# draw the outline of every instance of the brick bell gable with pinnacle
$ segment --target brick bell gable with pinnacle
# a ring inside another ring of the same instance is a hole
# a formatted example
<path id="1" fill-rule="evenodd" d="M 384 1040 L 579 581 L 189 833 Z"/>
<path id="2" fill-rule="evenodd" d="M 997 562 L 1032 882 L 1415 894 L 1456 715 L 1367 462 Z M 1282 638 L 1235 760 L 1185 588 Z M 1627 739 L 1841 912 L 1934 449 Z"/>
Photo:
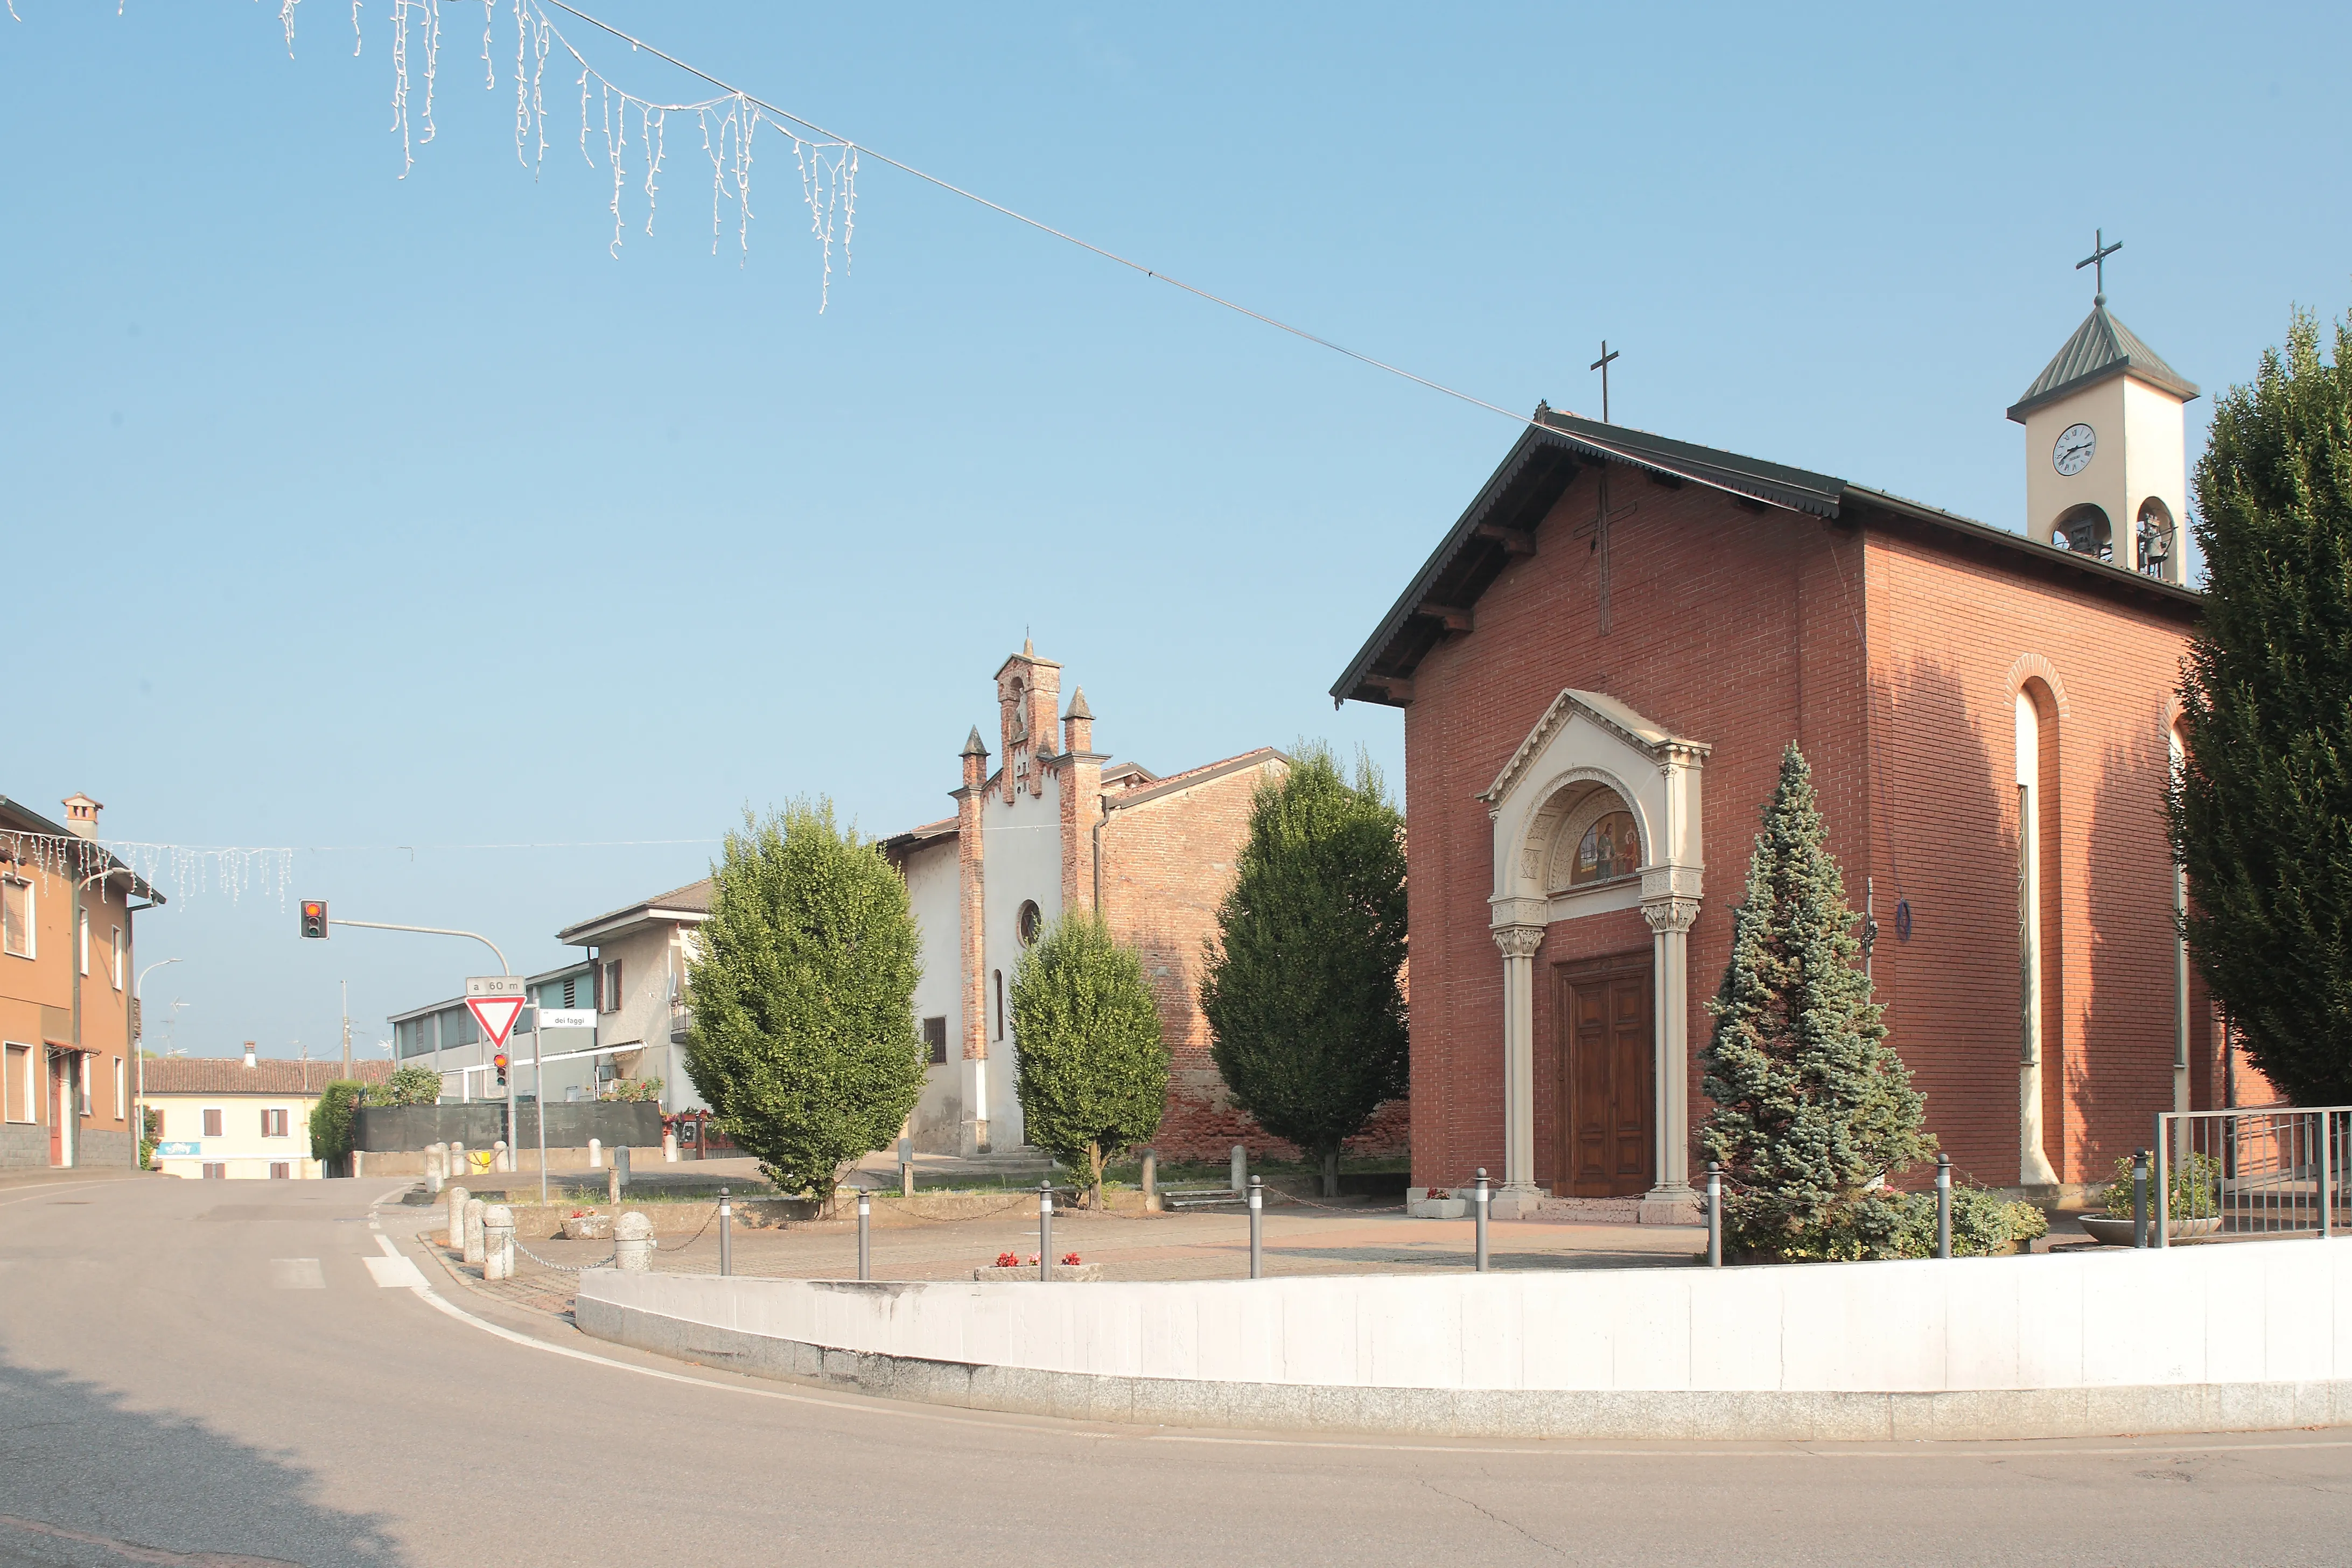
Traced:
<path id="1" fill-rule="evenodd" d="M 1000 758 L 993 771 L 978 727 L 962 745 L 956 816 L 884 840 L 885 851 L 906 878 L 923 939 L 924 973 L 917 992 L 917 1016 L 932 1052 L 928 1081 L 910 1126 L 919 1150 L 968 1154 L 1012 1150 L 1022 1145 L 1007 992 L 1026 942 L 1065 910 L 1099 909 L 1116 939 L 1139 952 L 1171 1058 L 1168 1108 L 1153 1144 L 1166 1159 L 1222 1160 L 1236 1142 L 1260 1155 L 1296 1157 L 1233 1105 L 1209 1053 L 1209 1033 L 1197 1002 L 1203 942 L 1215 933 L 1215 910 L 1232 884 L 1257 784 L 1287 767 L 1286 756 L 1266 746 L 1166 777 L 1093 750 L 1094 714 L 1081 688 L 1061 707 L 1061 667 L 1025 646 L 995 672 Z M 1405 1102 L 1387 1107 L 1352 1148 L 1390 1153 L 1406 1147 Z"/>
<path id="2" fill-rule="evenodd" d="M 1452 1186 L 1483 1165 L 1506 1177 L 1498 1211 L 1688 1220 L 1696 1131 L 1707 1114 L 1697 1066 L 1757 826 L 1787 742 L 1804 749 L 1852 905 L 1875 912 L 1873 975 L 1896 1047 L 1927 1095 L 1927 1121 L 1961 1173 L 1995 1188 L 2080 1191 L 2150 1138 L 2155 1112 L 2243 1102 L 2264 1090 L 2221 1032 L 2175 934 L 2176 886 L 2162 816 L 2176 672 L 2200 605 L 2171 552 L 2073 549 L 2038 515 L 2026 534 L 1989 527 L 1846 481 L 1542 409 L 1332 689 L 1334 696 L 1402 708 L 1410 835 L 1413 1182 Z"/>

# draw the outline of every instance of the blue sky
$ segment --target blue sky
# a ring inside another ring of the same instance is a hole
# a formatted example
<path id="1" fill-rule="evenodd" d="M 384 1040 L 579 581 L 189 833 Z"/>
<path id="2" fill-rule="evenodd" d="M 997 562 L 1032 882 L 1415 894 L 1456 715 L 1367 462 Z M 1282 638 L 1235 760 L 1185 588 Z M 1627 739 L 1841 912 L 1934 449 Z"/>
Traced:
<path id="1" fill-rule="evenodd" d="M 191 888 L 140 927 L 153 1018 L 185 1000 L 170 1042 L 198 1054 L 337 1048 L 337 980 L 348 978 L 358 1040 L 485 966 L 467 943 L 357 932 L 299 942 L 292 899 L 325 895 L 340 915 L 487 931 L 526 969 L 560 963 L 559 926 L 700 875 L 712 846 L 467 850 L 438 846 L 716 839 L 740 812 L 820 792 L 875 833 L 945 815 L 960 743 L 1025 628 L 1090 696 L 1099 745 L 1162 771 L 1314 734 L 1402 767 L 1398 714 L 1328 704 L 1327 687 L 1516 434 L 1509 423 L 1244 321 L 865 161 L 853 258 L 825 311 L 788 141 L 761 132 L 750 252 L 711 251 L 709 163 L 674 119 L 651 237 L 635 188 L 614 260 L 608 173 L 583 165 L 572 73 L 548 71 L 549 156 L 536 181 L 514 156 L 511 17 L 497 20 L 498 90 L 484 91 L 479 10 L 445 0 L 434 140 L 404 178 L 391 118 L 390 0 L 365 0 L 359 57 L 341 0 L 310 0 L 289 59 L 271 6 L 237 0 L 18 0 L 0 26 L 0 524 L 13 589 L 3 793 L 41 807 L 79 788 L 103 799 L 111 839 L 297 848 L 291 887 Z M 2352 291 L 2343 6 L 1687 8 L 1573 6 L 804 7 L 605 0 L 611 21 L 861 142 L 1163 270 L 1509 408 L 1597 408 L 1596 340 L 1622 348 L 1612 395 L 1620 422 L 1841 475 L 2013 528 L 2023 497 L 2021 432 L 2000 416 L 2087 310 L 2092 228 L 2125 241 L 2107 279 L 2116 312 L 2209 392 L 2247 377 L 2297 302 L 2333 315 Z M 688 95 L 667 67 L 568 24 L 598 69 L 654 97 Z"/>

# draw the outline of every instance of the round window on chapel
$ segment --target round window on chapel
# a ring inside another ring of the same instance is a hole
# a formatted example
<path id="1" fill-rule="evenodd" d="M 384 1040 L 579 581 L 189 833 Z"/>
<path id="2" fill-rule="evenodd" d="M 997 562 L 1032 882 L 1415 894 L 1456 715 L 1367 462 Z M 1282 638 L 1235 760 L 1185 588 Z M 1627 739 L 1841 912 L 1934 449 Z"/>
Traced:
<path id="1" fill-rule="evenodd" d="M 1639 868 L 1639 839 L 1631 813 L 1620 811 L 1603 815 L 1585 831 L 1577 847 L 1570 879 L 1571 888 L 1632 875 Z"/>
<path id="2" fill-rule="evenodd" d="M 1016 917 L 1016 929 L 1019 941 L 1024 947 L 1033 944 L 1036 940 L 1042 925 L 1042 916 L 1038 905 L 1033 900 L 1022 903 Z"/>

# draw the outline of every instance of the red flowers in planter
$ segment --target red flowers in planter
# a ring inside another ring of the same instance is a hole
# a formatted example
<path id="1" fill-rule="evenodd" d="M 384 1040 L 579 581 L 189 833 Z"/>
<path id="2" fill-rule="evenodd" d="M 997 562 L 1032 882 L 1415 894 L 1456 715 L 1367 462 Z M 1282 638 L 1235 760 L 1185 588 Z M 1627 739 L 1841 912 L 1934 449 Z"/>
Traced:
<path id="1" fill-rule="evenodd" d="M 995 1268 L 1014 1268 L 1020 1266 L 1020 1259 L 1015 1254 L 1008 1251 L 1001 1253 L 995 1260 Z"/>
<path id="2" fill-rule="evenodd" d="M 1062 1265 L 1074 1267 L 1081 1264 L 1080 1256 L 1075 1252 L 1064 1255 L 1059 1261 Z"/>

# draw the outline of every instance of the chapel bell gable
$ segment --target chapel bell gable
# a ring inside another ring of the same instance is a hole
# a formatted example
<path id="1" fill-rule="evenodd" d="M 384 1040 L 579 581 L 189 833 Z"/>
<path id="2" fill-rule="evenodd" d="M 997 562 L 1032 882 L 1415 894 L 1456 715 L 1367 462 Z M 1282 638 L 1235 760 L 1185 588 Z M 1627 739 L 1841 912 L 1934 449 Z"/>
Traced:
<path id="1" fill-rule="evenodd" d="M 995 675 L 1000 706 L 1003 797 L 1008 805 L 1024 794 L 1036 795 L 1043 792 L 1038 758 L 1052 756 L 1058 716 L 1060 665 L 1034 655 L 1033 643 L 1025 637 L 1023 651 L 1007 658 Z"/>
<path id="2" fill-rule="evenodd" d="M 2086 318 L 2006 416 L 2026 427 L 2027 534 L 2036 541 L 2177 584 L 2184 582 L 2186 519 L 2185 403 L 2200 394 L 2107 310 L 2103 289 Z M 2117 247 L 2103 245 L 2081 265 L 2100 264 Z"/>

